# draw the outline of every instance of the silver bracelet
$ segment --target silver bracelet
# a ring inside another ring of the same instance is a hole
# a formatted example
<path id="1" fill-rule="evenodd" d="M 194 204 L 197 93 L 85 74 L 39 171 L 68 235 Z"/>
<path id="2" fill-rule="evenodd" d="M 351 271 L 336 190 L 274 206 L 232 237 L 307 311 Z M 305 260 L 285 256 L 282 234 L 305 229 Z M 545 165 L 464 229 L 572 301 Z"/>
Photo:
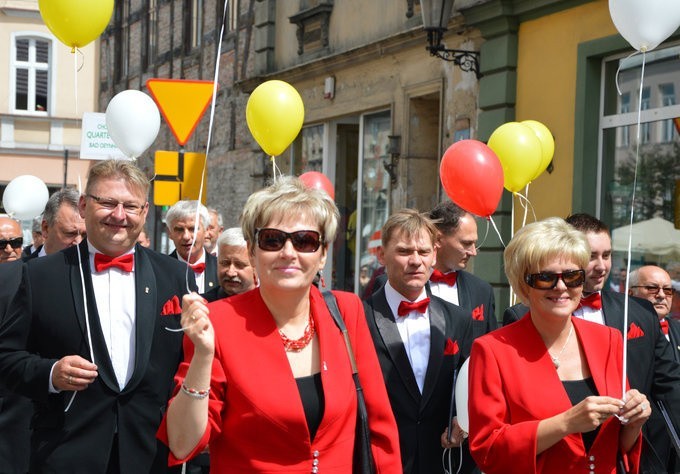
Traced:
<path id="1" fill-rule="evenodd" d="M 181 391 L 185 394 L 192 398 L 199 399 L 203 399 L 209 396 L 210 388 L 203 390 L 197 390 L 192 388 L 188 388 L 183 382 L 181 385 Z"/>

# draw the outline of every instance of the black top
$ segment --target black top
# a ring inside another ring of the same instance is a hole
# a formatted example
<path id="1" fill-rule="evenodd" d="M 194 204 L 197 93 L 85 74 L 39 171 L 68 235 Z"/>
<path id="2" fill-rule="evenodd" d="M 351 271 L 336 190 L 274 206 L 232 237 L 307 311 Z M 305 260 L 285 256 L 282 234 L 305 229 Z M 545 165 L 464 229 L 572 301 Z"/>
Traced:
<path id="1" fill-rule="evenodd" d="M 589 396 L 598 395 L 592 376 L 582 380 L 562 381 L 563 385 L 572 404 L 572 405 L 576 405 Z M 585 448 L 587 453 L 589 451 L 599 431 L 599 426 L 594 430 L 589 432 L 581 433 Z"/>
<path id="2" fill-rule="evenodd" d="M 306 376 L 295 379 L 297 384 L 306 418 L 308 428 L 310 435 L 310 440 L 314 440 L 315 435 L 323 417 L 324 409 L 324 396 L 320 372 L 310 376 Z"/>

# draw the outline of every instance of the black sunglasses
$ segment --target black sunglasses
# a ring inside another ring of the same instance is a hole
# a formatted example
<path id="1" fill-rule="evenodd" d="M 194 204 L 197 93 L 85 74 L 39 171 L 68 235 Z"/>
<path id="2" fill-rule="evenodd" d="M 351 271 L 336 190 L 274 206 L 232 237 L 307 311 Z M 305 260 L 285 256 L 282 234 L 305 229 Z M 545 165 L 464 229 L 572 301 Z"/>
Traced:
<path id="1" fill-rule="evenodd" d="M 662 287 L 651 285 L 636 285 L 629 288 L 642 288 L 649 294 L 658 294 L 659 290 L 663 291 L 665 296 L 670 297 L 674 295 L 674 289 L 671 287 Z"/>
<path id="2" fill-rule="evenodd" d="M 0 239 L 0 249 L 5 249 L 8 244 L 13 248 L 16 249 L 22 247 L 23 243 L 23 237 L 14 237 L 16 238 L 4 239 Z"/>
<path id="3" fill-rule="evenodd" d="M 575 288 L 583 285 L 585 281 L 585 271 L 581 269 L 559 273 L 549 272 L 541 272 L 533 274 L 529 274 L 525 276 L 525 281 L 530 287 L 541 290 L 550 290 L 555 288 L 559 280 L 561 278 L 567 288 Z"/>
<path id="4" fill-rule="evenodd" d="M 280 251 L 284 246 L 286 242 L 289 238 L 293 246 L 296 251 L 306 253 L 311 253 L 316 252 L 323 242 L 319 232 L 312 230 L 302 230 L 290 233 L 285 232 L 278 229 L 270 228 L 263 228 L 261 229 L 256 229 L 256 238 L 258 246 L 261 250 L 268 251 Z"/>

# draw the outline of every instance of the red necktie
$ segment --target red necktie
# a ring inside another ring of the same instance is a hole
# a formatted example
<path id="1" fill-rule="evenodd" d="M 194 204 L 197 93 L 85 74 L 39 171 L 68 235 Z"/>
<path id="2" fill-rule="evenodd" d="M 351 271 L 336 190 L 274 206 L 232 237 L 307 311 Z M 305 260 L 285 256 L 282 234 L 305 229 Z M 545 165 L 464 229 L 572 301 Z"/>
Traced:
<path id="1" fill-rule="evenodd" d="M 601 296 L 599 292 L 596 292 L 586 297 L 581 299 L 581 306 L 585 306 L 589 307 L 593 309 L 600 310 L 602 307 Z"/>
<path id="2" fill-rule="evenodd" d="M 199 264 L 190 265 L 192 264 L 189 265 L 190 267 L 194 272 L 195 273 L 202 274 L 205 270 L 205 263 L 197 263 Z"/>
<path id="3" fill-rule="evenodd" d="M 95 271 L 100 272 L 109 268 L 117 268 L 128 273 L 132 271 L 134 263 L 134 255 L 131 253 L 116 257 L 112 257 L 99 253 L 95 253 L 94 259 Z"/>
<path id="4" fill-rule="evenodd" d="M 444 274 L 441 271 L 434 269 L 429 281 L 440 283 L 444 283 L 451 287 L 456 284 L 457 277 L 457 273 L 456 271 Z"/>
<path id="5" fill-rule="evenodd" d="M 416 311 L 422 314 L 424 314 L 429 304 L 430 300 L 428 297 L 424 299 L 416 302 L 401 301 L 398 308 L 398 316 L 404 316 L 408 315 L 412 311 Z"/>
<path id="6" fill-rule="evenodd" d="M 669 324 L 667 320 L 666 319 L 662 319 L 661 321 L 660 319 L 660 325 L 664 335 L 668 335 L 669 331 Z"/>

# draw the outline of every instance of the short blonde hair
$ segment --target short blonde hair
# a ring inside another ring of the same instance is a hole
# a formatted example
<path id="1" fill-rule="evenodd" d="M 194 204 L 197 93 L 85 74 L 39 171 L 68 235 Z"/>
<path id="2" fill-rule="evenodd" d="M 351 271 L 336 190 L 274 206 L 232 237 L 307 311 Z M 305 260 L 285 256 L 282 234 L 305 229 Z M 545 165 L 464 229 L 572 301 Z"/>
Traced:
<path id="1" fill-rule="evenodd" d="M 554 217 L 526 225 L 517 232 L 507 246 L 504 252 L 505 273 L 511 286 L 522 302 L 527 302 L 529 286 L 525 281 L 525 275 L 539 272 L 542 266 L 554 259 L 561 258 L 572 261 L 581 269 L 585 269 L 590 259 L 591 250 L 585 235 L 560 218 Z"/>
<path id="2" fill-rule="evenodd" d="M 134 162 L 126 160 L 117 160 L 111 159 L 98 162 L 89 170 L 87 183 L 85 193 L 89 194 L 97 182 L 104 179 L 119 178 L 125 179 L 129 184 L 143 192 L 144 196 L 148 198 L 148 193 L 150 185 L 149 181 L 142 171 Z"/>
<path id="3" fill-rule="evenodd" d="M 295 177 L 289 176 L 284 176 L 276 179 L 270 186 L 254 193 L 247 200 L 240 218 L 240 222 L 245 240 L 254 248 L 256 230 L 280 219 L 284 219 L 288 216 L 304 216 L 316 222 L 322 236 L 324 247 L 335 240 L 338 224 L 339 212 L 334 202 L 325 191 L 307 187 L 302 181 Z"/>

